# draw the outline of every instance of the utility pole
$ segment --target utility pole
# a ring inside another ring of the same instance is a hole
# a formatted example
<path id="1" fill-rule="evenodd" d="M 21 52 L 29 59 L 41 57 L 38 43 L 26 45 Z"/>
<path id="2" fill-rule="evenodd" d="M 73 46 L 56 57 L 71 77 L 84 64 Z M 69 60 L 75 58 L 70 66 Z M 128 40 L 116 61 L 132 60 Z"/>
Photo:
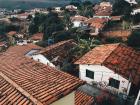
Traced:
<path id="1" fill-rule="evenodd" d="M 140 97 L 140 89 L 137 97 L 135 101 L 135 104 L 133 105 L 138 105 L 138 104 Z"/>

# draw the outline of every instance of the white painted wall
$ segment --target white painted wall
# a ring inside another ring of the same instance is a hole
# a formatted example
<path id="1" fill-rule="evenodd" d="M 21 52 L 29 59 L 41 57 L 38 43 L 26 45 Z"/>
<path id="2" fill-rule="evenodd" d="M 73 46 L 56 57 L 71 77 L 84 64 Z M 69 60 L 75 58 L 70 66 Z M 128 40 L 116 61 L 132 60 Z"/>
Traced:
<path id="1" fill-rule="evenodd" d="M 134 15 L 140 13 L 140 9 L 137 9 L 133 10 L 131 14 Z"/>
<path id="2" fill-rule="evenodd" d="M 73 26 L 74 28 L 79 27 L 83 24 L 82 23 L 81 21 L 73 21 L 72 24 L 73 22 Z"/>
<path id="3" fill-rule="evenodd" d="M 53 103 L 50 105 L 74 105 L 75 101 L 75 91 L 71 93 L 64 97 Z"/>
<path id="4" fill-rule="evenodd" d="M 119 91 L 124 93 L 123 90 L 125 88 L 127 89 L 129 83 L 130 82 L 121 76 L 115 73 L 111 70 L 105 67 L 106 66 L 96 65 L 80 65 L 80 71 L 79 75 L 80 79 L 85 80 L 83 81 L 87 81 L 87 83 L 92 84 L 93 81 L 98 82 L 104 81 L 105 82 L 108 84 L 109 82 L 109 78 L 113 78 L 120 81 Z M 94 80 L 87 77 L 86 76 L 86 69 L 87 69 L 94 72 Z"/>
<path id="5" fill-rule="evenodd" d="M 36 61 L 40 62 L 46 65 L 48 65 L 52 67 L 54 67 L 56 66 L 52 64 L 45 56 L 41 54 L 36 54 L 38 55 L 33 55 L 32 58 Z"/>

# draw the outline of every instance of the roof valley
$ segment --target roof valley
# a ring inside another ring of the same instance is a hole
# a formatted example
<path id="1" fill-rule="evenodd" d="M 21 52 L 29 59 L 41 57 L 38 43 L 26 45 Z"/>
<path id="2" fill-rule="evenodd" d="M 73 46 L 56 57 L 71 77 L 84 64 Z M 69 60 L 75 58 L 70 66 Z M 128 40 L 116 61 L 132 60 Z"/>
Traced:
<path id="1" fill-rule="evenodd" d="M 35 105 L 43 105 L 43 104 L 31 95 L 26 91 L 23 89 L 17 84 L 4 74 L 1 72 L 0 71 L 0 76 L 4 78 L 6 81 L 12 85 L 19 91 L 24 95 L 30 99 Z"/>

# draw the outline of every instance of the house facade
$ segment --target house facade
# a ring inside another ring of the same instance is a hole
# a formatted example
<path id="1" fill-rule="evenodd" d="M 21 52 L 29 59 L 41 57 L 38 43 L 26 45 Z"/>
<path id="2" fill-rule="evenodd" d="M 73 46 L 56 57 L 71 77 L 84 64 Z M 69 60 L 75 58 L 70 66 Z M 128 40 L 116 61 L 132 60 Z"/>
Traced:
<path id="1" fill-rule="evenodd" d="M 77 15 L 76 16 L 70 17 L 71 21 L 73 24 L 73 28 L 75 28 L 85 26 L 84 21 L 85 21 L 89 18 L 83 16 Z"/>
<path id="2" fill-rule="evenodd" d="M 139 85 L 140 81 L 139 77 L 140 75 L 138 74 L 140 66 L 139 64 L 140 62 L 140 52 L 137 51 L 132 48 L 122 44 L 108 44 L 104 45 L 101 45 L 93 49 L 86 54 L 77 61 L 74 63 L 79 65 L 79 77 L 83 80 L 87 81 L 87 83 L 91 84 L 95 84 L 100 85 L 104 88 L 106 88 L 114 91 L 118 93 L 128 94 L 136 96 L 138 92 L 140 87 Z"/>
<path id="3" fill-rule="evenodd" d="M 100 65 L 79 65 L 79 71 L 80 69 L 79 74 L 80 72 L 79 77 L 79 78 L 83 80 L 92 85 L 95 82 L 100 83 L 105 86 L 103 87 L 106 88 L 107 88 L 107 87 L 119 92 L 126 93 L 127 93 L 127 90 L 129 89 L 127 89 L 129 85 L 129 81 L 120 75 L 114 72 L 110 69 L 104 66 Z M 114 81 L 114 85 L 113 83 Z M 116 85 L 115 83 L 116 81 Z"/>

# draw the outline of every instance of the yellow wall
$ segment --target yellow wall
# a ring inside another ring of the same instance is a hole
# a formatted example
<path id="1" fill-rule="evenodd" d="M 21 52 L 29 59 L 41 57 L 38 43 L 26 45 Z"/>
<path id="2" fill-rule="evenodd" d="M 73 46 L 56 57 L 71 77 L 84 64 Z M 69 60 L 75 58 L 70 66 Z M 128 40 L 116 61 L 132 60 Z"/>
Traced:
<path id="1" fill-rule="evenodd" d="M 50 105 L 74 105 L 75 97 L 75 92 L 73 92 L 64 97 L 53 103 Z"/>

